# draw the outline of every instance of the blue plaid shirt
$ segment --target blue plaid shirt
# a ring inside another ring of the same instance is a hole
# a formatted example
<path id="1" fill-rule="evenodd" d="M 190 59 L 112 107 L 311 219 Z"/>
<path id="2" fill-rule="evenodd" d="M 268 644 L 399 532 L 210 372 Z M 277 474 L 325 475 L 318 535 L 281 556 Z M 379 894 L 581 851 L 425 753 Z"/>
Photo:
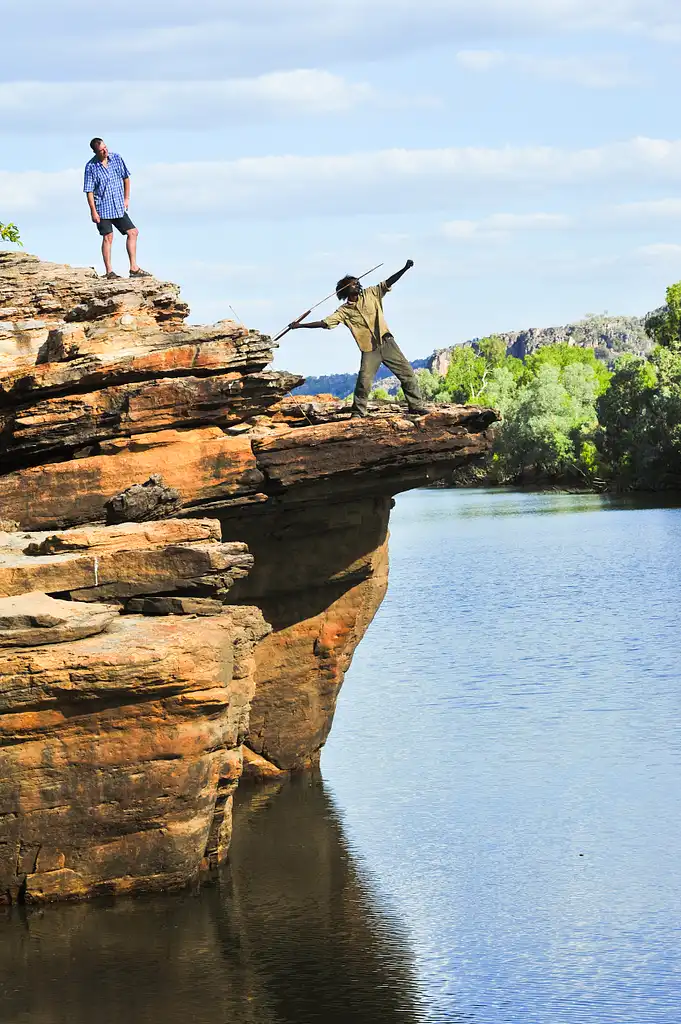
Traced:
<path id="1" fill-rule="evenodd" d="M 84 193 L 92 192 L 94 196 L 95 207 L 101 218 L 108 219 L 123 217 L 125 213 L 123 179 L 130 177 L 126 164 L 120 155 L 109 151 L 108 163 L 107 167 L 95 156 L 85 165 L 84 180 Z"/>

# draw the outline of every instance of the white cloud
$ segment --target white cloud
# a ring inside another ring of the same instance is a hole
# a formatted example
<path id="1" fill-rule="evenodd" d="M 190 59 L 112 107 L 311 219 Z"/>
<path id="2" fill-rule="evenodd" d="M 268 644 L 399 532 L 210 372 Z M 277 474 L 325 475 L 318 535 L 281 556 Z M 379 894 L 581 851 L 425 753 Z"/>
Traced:
<path id="1" fill-rule="evenodd" d="M 378 96 L 371 86 L 349 81 L 326 70 L 300 70 L 272 73 L 252 78 L 200 81 L 158 81 L 145 83 L 116 81 L 74 82 L 0 82 L 0 130 L 19 132 L 49 130 L 56 122 L 62 131 L 92 131 L 92 125 L 105 126 L 107 131 L 133 130 L 142 127 L 192 129 L 212 127 L 230 120 L 341 113 L 368 102 L 378 102 Z"/>
<path id="2" fill-rule="evenodd" d="M 567 82 L 589 88 L 613 88 L 634 83 L 637 79 L 624 60 L 617 55 L 549 57 L 508 53 L 496 50 L 461 50 L 456 55 L 456 61 L 464 69 L 479 73 L 487 73 L 495 71 L 513 72 L 547 80 Z"/>
<path id="3" fill-rule="evenodd" d="M 476 199 L 491 203 L 496 197 L 522 193 L 532 195 L 567 187 L 610 190 L 615 186 L 643 188 L 670 182 L 676 184 L 681 176 L 681 140 L 639 138 L 585 149 L 564 149 L 548 146 L 469 147 L 433 149 L 395 149 L 329 156 L 282 155 L 224 161 L 153 164 L 132 169 L 134 205 L 148 213 L 221 216 L 271 219 L 318 215 L 343 215 L 455 210 Z M 80 202 L 81 169 L 54 172 L 30 171 L 0 171 L 0 215 L 14 219 L 24 211 L 38 211 L 47 216 L 68 213 Z"/>
<path id="4" fill-rule="evenodd" d="M 510 241 L 521 232 L 561 231 L 575 228 L 581 235 L 594 231 L 601 235 L 623 230 L 638 231 L 665 226 L 681 219 L 681 198 L 667 198 L 618 204 L 605 204 L 584 208 L 571 216 L 550 213 L 504 214 L 493 214 L 476 220 L 464 219 L 445 222 L 440 228 L 439 235 L 449 241 L 466 243 L 475 242 L 485 243 Z M 651 256 L 674 252 L 679 247 L 674 243 L 655 243 L 634 249 L 636 253 Z"/>
<path id="5" fill-rule="evenodd" d="M 681 198 L 672 197 L 655 200 L 649 200 L 619 204 L 610 208 L 609 217 L 620 223 L 624 223 L 628 225 L 634 225 L 638 223 L 646 223 L 652 220 L 673 220 L 681 217 Z"/>
<path id="6" fill-rule="evenodd" d="M 315 61 L 375 59 L 383 55 L 447 43 L 466 46 L 485 40 L 575 32 L 641 34 L 667 41 L 681 38 L 681 18 L 677 0 L 419 0 L 374 0 L 370 5 L 361 0 L 275 0 L 121 0 L 116 4 L 93 7 L 89 0 L 34 0 L 29 4 L 14 6 L 11 17 L 3 22 L 3 71 L 7 79 L 40 78 L 46 66 L 54 74 L 89 80 L 108 75 L 133 79 L 224 77 L 226 67 L 235 75 L 255 75 L 267 69 L 297 67 L 315 53 Z"/>
<path id="7" fill-rule="evenodd" d="M 510 240 L 514 234 L 524 231 L 540 231 L 563 230 L 571 225 L 570 218 L 564 215 L 537 212 L 525 214 L 516 214 L 504 213 L 494 214 L 479 220 L 461 220 L 449 221 L 442 225 L 441 232 L 447 239 L 457 242 L 479 241 L 484 242 L 501 242 Z"/>
<path id="8" fill-rule="evenodd" d="M 639 254 L 644 257 L 656 260 L 661 260 L 667 262 L 673 262 L 678 265 L 681 265 L 681 245 L 674 243 L 654 243 L 642 246 L 635 250 L 636 254 Z"/>

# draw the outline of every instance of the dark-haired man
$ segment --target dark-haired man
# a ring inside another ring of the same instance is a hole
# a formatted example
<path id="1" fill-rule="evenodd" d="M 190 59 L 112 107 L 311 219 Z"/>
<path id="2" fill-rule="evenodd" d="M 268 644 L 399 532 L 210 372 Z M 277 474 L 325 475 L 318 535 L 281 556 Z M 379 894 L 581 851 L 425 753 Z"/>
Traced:
<path id="1" fill-rule="evenodd" d="M 102 251 L 106 279 L 118 279 L 119 275 L 114 273 L 111 262 L 111 250 L 113 238 L 113 227 L 126 236 L 126 247 L 130 265 L 130 278 L 152 276 L 138 266 L 136 256 L 138 231 L 128 213 L 130 193 L 130 174 L 124 161 L 119 154 L 110 152 L 101 138 L 93 138 L 89 144 L 95 155 L 85 166 L 84 187 L 92 219 L 102 237 Z"/>
<path id="2" fill-rule="evenodd" d="M 382 363 L 400 380 L 410 412 L 421 415 L 428 412 L 413 369 L 397 344 L 385 321 L 382 302 L 384 296 L 399 279 L 414 265 L 412 260 L 408 260 L 403 268 L 379 284 L 364 289 L 356 277 L 348 274 L 336 284 L 336 296 L 344 303 L 337 310 L 324 320 L 312 322 L 295 322 L 289 325 L 292 329 L 309 328 L 329 329 L 344 323 L 350 330 L 362 354 L 354 395 L 352 417 L 363 417 L 367 415 L 367 403 L 375 376 Z"/>

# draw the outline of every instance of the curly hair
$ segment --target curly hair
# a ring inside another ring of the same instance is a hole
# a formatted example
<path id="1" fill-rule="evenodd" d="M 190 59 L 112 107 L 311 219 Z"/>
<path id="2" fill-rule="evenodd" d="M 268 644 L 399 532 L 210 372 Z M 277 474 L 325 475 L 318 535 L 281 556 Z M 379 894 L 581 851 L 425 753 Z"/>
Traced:
<path id="1" fill-rule="evenodd" d="M 336 287 L 336 294 L 339 301 L 343 301 L 347 300 L 348 296 L 347 288 L 349 284 L 359 279 L 354 275 L 346 275 L 337 282 Z M 361 284 L 360 289 L 361 291 Z"/>

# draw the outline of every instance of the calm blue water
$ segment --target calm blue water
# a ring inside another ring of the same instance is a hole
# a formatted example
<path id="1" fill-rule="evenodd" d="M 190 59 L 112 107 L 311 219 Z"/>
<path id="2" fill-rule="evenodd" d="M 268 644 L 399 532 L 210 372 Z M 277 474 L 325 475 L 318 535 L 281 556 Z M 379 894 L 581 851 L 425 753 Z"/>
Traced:
<path id="1" fill-rule="evenodd" d="M 681 510 L 612 504 L 598 497 L 446 490 L 413 492 L 399 498 L 392 517 L 390 591 L 349 671 L 319 775 L 243 794 L 236 810 L 232 861 L 214 886 L 195 893 L 4 914 L 0 921 L 0 1020 L 5 1024 L 226 1024 L 236 1019 L 247 1024 L 415 1024 L 450 1021 L 468 1024 L 678 1024 L 681 1020 L 681 764 L 679 620 L 681 585 Z"/>
<path id="2" fill-rule="evenodd" d="M 354 851 L 407 928 L 428 1020 L 472 1020 L 481 1024 L 591 1022 L 678 1024 L 681 1019 L 681 764 L 679 615 L 681 591 L 681 509 L 615 507 L 598 497 L 444 490 L 413 492 L 400 498 L 392 520 L 390 592 L 348 674 L 323 769 Z"/>

